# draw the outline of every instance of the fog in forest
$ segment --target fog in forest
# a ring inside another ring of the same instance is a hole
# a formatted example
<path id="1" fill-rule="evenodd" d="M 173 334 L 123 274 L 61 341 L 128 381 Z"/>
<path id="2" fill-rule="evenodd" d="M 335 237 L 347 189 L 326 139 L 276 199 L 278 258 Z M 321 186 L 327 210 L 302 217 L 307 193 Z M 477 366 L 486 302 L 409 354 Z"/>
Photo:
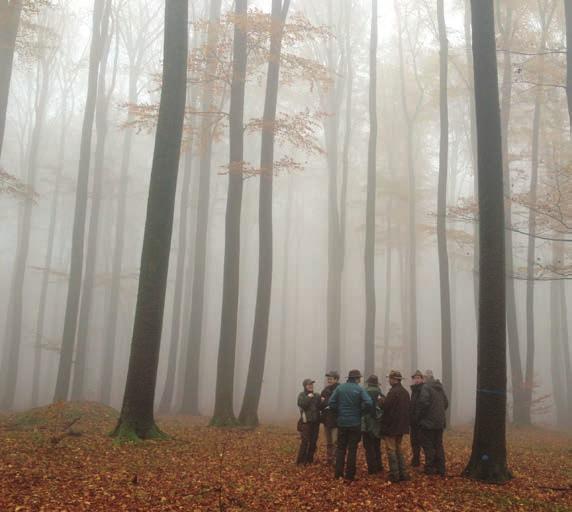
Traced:
<path id="1" fill-rule="evenodd" d="M 385 391 L 389 369 L 399 369 L 407 379 L 417 369 L 432 369 L 451 395 L 451 421 L 457 425 L 474 420 L 477 358 L 478 259 L 474 252 L 478 222 L 475 185 L 476 133 L 469 1 L 444 0 L 447 50 L 448 154 L 441 217 L 438 202 L 440 158 L 440 27 L 436 2 L 421 0 L 386 0 L 378 4 L 377 80 L 374 105 L 378 126 L 372 161 L 370 96 L 371 2 L 363 0 L 292 1 L 283 29 L 274 139 L 272 207 L 271 292 L 266 353 L 262 352 L 263 377 L 259 404 L 260 422 L 277 423 L 297 417 L 296 396 L 305 377 L 315 379 L 320 390 L 327 370 L 338 370 L 344 379 L 351 368 L 379 375 Z M 153 0 L 48 0 L 24 3 L 17 36 L 0 159 L 0 355 L 1 364 L 0 409 L 25 409 L 63 399 L 99 401 L 121 408 L 131 348 L 163 69 L 164 2 Z M 259 273 L 259 207 L 261 156 L 271 28 L 269 1 L 251 0 L 244 20 L 234 14 L 235 4 L 227 0 L 190 0 L 186 104 L 154 404 L 161 413 L 213 415 L 218 367 L 232 392 L 235 415 L 241 410 L 250 366 L 260 364 L 260 351 L 251 363 Z M 507 256 L 508 415 L 512 422 L 514 399 L 520 401 L 520 420 L 568 428 L 572 419 L 572 381 L 570 346 L 572 251 L 572 179 L 566 87 L 566 35 L 563 3 L 555 0 L 499 0 L 495 7 L 504 164 Z M 229 164 L 229 118 L 234 24 L 245 25 L 248 43 L 244 112 L 239 288 L 236 348 L 220 366 L 221 325 L 233 321 L 222 313 L 227 198 L 233 166 Z M 450 314 L 443 316 L 437 227 L 439 217 L 444 218 Z M 80 171 L 82 132 L 89 92 L 95 104 L 88 174 Z M 366 278 L 367 207 L 375 207 L 373 218 L 373 279 Z M 366 341 L 366 283 L 375 294 L 373 347 Z M 99 11 L 99 63 L 89 84 L 95 6 Z M 73 240 L 84 253 L 73 279 Z M 72 300 L 78 317 L 67 328 L 68 345 L 62 342 Z M 85 207 L 85 218 L 75 230 L 76 201 Z M 450 321 L 450 349 L 444 344 L 443 322 Z M 88 179 L 86 197 L 79 194 L 78 175 Z M 442 365 L 444 352 L 453 358 L 450 373 Z M 69 383 L 61 374 L 67 357 Z M 375 171 L 368 182 L 368 161 Z"/>

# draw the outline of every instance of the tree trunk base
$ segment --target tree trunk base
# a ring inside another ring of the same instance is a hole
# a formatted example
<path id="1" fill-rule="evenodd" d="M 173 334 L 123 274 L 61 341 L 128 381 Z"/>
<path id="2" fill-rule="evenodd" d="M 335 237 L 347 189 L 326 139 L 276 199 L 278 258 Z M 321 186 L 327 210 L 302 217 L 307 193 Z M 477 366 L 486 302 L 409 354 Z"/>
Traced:
<path id="1" fill-rule="evenodd" d="M 500 464 L 492 463 L 488 460 L 471 460 L 463 472 L 463 476 L 476 480 L 488 483 L 497 484 L 504 484 L 511 480 L 514 477 L 505 464 Z"/>
<path id="2" fill-rule="evenodd" d="M 168 438 L 168 435 L 161 431 L 155 423 L 153 423 L 149 426 L 142 427 L 138 427 L 132 423 L 124 420 L 120 418 L 117 425 L 114 430 L 110 435 L 113 438 L 120 444 L 127 443 L 136 443 L 145 440 L 163 440 Z"/>
<path id="3" fill-rule="evenodd" d="M 235 427 L 240 425 L 239 421 L 236 418 L 233 413 L 229 413 L 225 414 L 215 414 L 211 419 L 209 426 L 216 427 Z"/>
<path id="4" fill-rule="evenodd" d="M 256 412 L 247 412 L 249 411 L 241 412 L 238 419 L 240 425 L 247 427 L 255 428 L 259 426 L 259 420 L 258 416 Z"/>

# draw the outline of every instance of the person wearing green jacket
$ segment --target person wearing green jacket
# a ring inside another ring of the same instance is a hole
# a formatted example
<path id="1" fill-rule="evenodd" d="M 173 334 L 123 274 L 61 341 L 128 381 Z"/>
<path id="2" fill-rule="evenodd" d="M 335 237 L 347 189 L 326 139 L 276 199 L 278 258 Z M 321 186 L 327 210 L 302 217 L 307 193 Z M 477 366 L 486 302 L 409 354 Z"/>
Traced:
<path id="1" fill-rule="evenodd" d="M 373 405 L 371 409 L 362 416 L 362 437 L 369 474 L 375 474 L 383 471 L 383 466 L 381 452 L 381 427 L 380 423 L 382 412 L 381 407 L 383 403 L 384 397 L 379 384 L 379 380 L 376 375 L 372 375 L 367 379 L 365 390 L 371 398 Z"/>
<path id="2" fill-rule="evenodd" d="M 303 384 L 303 391 L 298 395 L 297 404 L 300 411 L 300 418 L 297 426 L 301 436 L 301 441 L 297 458 L 297 464 L 311 464 L 316 450 L 320 424 L 320 418 L 321 398 L 319 394 L 314 393 L 314 380 L 310 379 L 304 379 Z"/>

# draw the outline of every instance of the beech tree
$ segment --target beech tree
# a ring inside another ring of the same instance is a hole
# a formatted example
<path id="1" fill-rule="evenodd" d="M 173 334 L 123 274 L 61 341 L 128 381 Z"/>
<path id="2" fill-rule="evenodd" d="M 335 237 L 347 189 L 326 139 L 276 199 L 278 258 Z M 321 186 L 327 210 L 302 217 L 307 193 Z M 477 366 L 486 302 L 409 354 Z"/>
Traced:
<path id="1" fill-rule="evenodd" d="M 365 294 L 366 302 L 365 325 L 365 344 L 364 348 L 365 358 L 365 375 L 373 374 L 375 369 L 375 325 L 376 307 L 375 284 L 375 229 L 376 205 L 377 137 L 378 133 L 377 116 L 377 47 L 378 39 L 377 16 L 377 0 L 372 0 L 370 50 L 369 63 L 370 67 L 369 86 L 369 114 L 370 130 L 368 148 L 367 188 L 366 217 L 366 232 L 364 262 L 365 266 Z"/>
<path id="2" fill-rule="evenodd" d="M 89 63 L 88 87 L 81 138 L 73 229 L 72 240 L 70 276 L 60 356 L 60 361 L 54 397 L 54 401 L 67 400 L 68 397 L 80 299 L 83 270 L 85 226 L 87 207 L 92 141 L 92 131 L 94 122 L 98 85 L 98 79 L 102 48 L 102 34 L 103 18 L 109 16 L 110 0 L 94 0 L 94 6 Z"/>
<path id="3" fill-rule="evenodd" d="M 1 387 L 0 406 L 8 409 L 12 407 L 15 393 L 21 345 L 22 329 L 22 319 L 26 304 L 24 298 L 24 287 L 32 234 L 32 217 L 35 204 L 34 197 L 27 196 L 24 201 L 21 224 L 21 233 L 17 247 L 15 262 L 10 290 L 10 301 L 8 309 L 7 328 L 7 335 L 0 372 L 1 378 Z M 28 152 L 28 166 L 26 180 L 27 186 L 33 190 L 37 185 L 40 153 L 40 146 L 43 136 L 46 113 L 48 106 L 53 78 L 52 67 L 54 63 L 58 45 L 52 42 L 52 48 L 43 52 L 38 61 L 36 73 L 36 91 L 34 101 L 35 117 Z M 42 31 L 38 38 L 38 47 L 50 47 L 46 31 Z"/>
<path id="4" fill-rule="evenodd" d="M 199 366 L 201 350 L 205 294 L 205 284 L 211 177 L 211 171 L 213 140 L 213 117 L 217 112 L 213 105 L 215 91 L 214 82 L 217 75 L 218 61 L 217 48 L 220 35 L 221 0 L 210 0 L 209 22 L 207 35 L 206 52 L 206 61 L 203 78 L 204 84 L 200 102 L 203 115 L 201 122 L 199 138 L 200 153 L 199 164 L 199 203 L 197 209 L 197 225 L 194 243 L 195 249 L 193 267 L 193 275 L 190 323 L 183 395 L 182 412 L 194 414 L 198 414 L 199 378 Z"/>
<path id="5" fill-rule="evenodd" d="M 258 425 L 258 409 L 265 364 L 271 299 L 273 256 L 272 194 L 273 189 L 275 126 L 279 84 L 282 40 L 284 28 L 290 5 L 290 0 L 272 0 L 272 21 L 269 57 L 261 141 L 259 209 L 259 267 L 256 306 L 248 376 L 239 420 L 243 424 L 253 426 Z"/>
<path id="6" fill-rule="evenodd" d="M 451 399 L 453 388 L 453 358 L 451 324 L 451 307 L 450 290 L 449 259 L 447 243 L 447 188 L 449 169 L 449 115 L 448 92 L 448 67 L 449 45 L 447 37 L 447 30 L 445 17 L 444 0 L 437 0 L 437 14 L 440 49 L 440 98 L 439 102 L 440 108 L 440 135 L 437 228 L 440 293 L 441 327 L 441 343 L 442 377 L 447 396 Z M 450 421 L 451 408 L 447 408 L 447 414 Z"/>
<path id="7" fill-rule="evenodd" d="M 1 158 L 5 131 L 8 103 L 17 35 L 18 33 L 24 0 L 0 0 L 0 156 Z"/>
<path id="8" fill-rule="evenodd" d="M 477 383 L 475 424 L 471 457 L 464 471 L 465 476 L 488 482 L 501 483 L 512 478 L 507 466 L 506 431 L 506 370 L 506 303 L 504 205 L 501 130 L 494 15 L 494 0 L 471 0 L 473 31 L 472 37 L 478 150 L 478 178 L 480 221 L 479 230 L 479 269 L 480 281 L 478 329 Z"/>
<path id="9" fill-rule="evenodd" d="M 247 57 L 247 34 L 245 24 L 238 21 L 247 19 L 247 0 L 236 0 L 235 5 L 236 22 L 234 28 L 233 55 L 233 67 L 230 98 L 229 133 L 230 154 L 229 158 L 228 191 L 225 222 L 225 247 L 223 285 L 223 300 L 221 316 L 221 325 L 217 369 L 215 408 L 211 424 L 226 424 L 235 422 L 233 406 L 233 380 L 235 364 L 238 312 L 240 265 L 240 230 L 243 186 L 244 148 L 244 110 Z"/>
<path id="10" fill-rule="evenodd" d="M 172 0 L 165 4 L 164 52 L 162 88 L 147 208 L 137 302 L 126 386 L 121 413 L 114 435 L 121 439 L 146 439 L 162 436 L 154 421 L 154 400 L 169 261 L 178 170 L 185 112 L 188 46 L 188 0 Z"/>

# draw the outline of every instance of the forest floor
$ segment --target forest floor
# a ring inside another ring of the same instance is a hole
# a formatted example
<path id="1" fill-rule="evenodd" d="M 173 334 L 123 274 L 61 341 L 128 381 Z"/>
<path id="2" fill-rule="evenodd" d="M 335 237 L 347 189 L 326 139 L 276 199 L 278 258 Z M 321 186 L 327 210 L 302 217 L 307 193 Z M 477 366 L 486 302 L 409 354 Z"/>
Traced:
<path id="1" fill-rule="evenodd" d="M 361 447 L 357 481 L 349 485 L 333 479 L 332 470 L 323 463 L 323 444 L 319 446 L 319 462 L 301 469 L 293 464 L 298 444 L 298 436 L 294 429 L 266 426 L 253 430 L 208 428 L 205 419 L 182 417 L 163 417 L 158 424 L 171 437 L 167 440 L 118 445 L 108 435 L 114 426 L 118 414 L 112 409 L 92 403 L 70 403 L 53 405 L 19 414 L 0 416 L 0 511 L 7 511 L 205 511 L 209 510 L 284 511 L 450 511 L 473 510 L 572 511 L 572 435 L 539 429 L 512 429 L 509 433 L 510 466 L 516 478 L 504 486 L 486 485 L 460 477 L 470 452 L 471 434 L 469 428 L 446 433 L 449 478 L 429 477 L 412 470 L 412 482 L 397 484 L 386 483 L 386 475 L 367 476 Z"/>

